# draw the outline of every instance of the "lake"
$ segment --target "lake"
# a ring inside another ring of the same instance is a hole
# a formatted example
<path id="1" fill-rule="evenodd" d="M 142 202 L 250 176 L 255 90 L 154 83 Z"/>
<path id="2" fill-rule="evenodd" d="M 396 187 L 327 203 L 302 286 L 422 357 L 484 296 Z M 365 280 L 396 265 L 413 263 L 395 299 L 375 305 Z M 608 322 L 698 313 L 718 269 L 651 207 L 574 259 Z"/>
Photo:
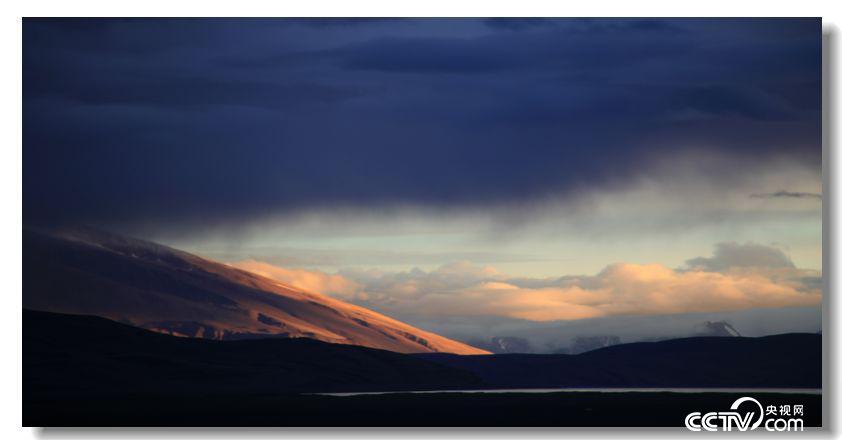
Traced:
<path id="1" fill-rule="evenodd" d="M 752 394 L 767 393 L 786 394 L 822 394 L 822 389 L 804 388 L 532 388 L 530 389 L 484 389 L 450 390 L 408 391 L 362 392 L 311 393 L 307 394 L 339 397 L 348 396 L 395 394 L 426 394 L 449 393 L 539 393 L 574 392 L 587 392 L 624 393 L 643 392 L 647 393 L 658 392 L 681 393 L 735 393 Z"/>

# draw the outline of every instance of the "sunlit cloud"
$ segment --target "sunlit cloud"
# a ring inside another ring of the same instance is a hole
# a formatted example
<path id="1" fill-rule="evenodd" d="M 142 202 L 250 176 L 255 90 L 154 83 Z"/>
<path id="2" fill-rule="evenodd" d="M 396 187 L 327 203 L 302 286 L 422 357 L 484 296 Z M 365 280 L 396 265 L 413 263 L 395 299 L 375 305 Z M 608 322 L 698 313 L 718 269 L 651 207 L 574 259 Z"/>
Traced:
<path id="1" fill-rule="evenodd" d="M 234 266 L 265 277 L 271 278 L 306 291 L 321 293 L 343 299 L 366 299 L 361 285 L 345 277 L 335 274 L 329 274 L 321 271 L 290 268 L 286 268 L 254 260 L 245 260 L 232 265 Z"/>
<path id="2" fill-rule="evenodd" d="M 479 266 L 466 262 L 452 263 L 430 271 L 417 269 L 401 272 L 388 272 L 376 270 L 348 270 L 335 274 L 300 269 L 290 270 L 254 261 L 234 263 L 238 267 L 256 272 L 302 288 L 316 290 L 399 316 L 495 316 L 538 321 L 571 320 L 616 316 L 657 315 L 733 311 L 761 308 L 804 307 L 821 304 L 821 272 L 796 268 L 781 250 L 757 244 L 721 243 L 712 257 L 690 259 L 684 267 L 675 269 L 659 264 L 618 263 L 609 265 L 595 275 L 537 279 L 513 278 L 490 266 Z"/>

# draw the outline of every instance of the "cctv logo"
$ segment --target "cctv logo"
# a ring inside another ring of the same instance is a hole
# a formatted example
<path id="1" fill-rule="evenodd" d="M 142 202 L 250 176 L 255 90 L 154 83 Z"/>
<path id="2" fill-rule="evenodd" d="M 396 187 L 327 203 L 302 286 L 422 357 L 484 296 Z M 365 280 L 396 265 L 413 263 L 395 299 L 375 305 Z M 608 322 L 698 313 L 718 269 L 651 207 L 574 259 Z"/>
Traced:
<path id="1" fill-rule="evenodd" d="M 763 417 L 763 407 L 758 401 L 750 397 L 742 397 L 734 402 L 731 406 L 731 411 L 710 412 L 703 415 L 699 412 L 692 412 L 685 419 L 685 426 L 692 431 L 700 431 L 703 429 L 707 431 L 717 431 L 721 429 L 723 431 L 731 431 L 734 426 L 740 431 L 754 430 L 761 424 Z M 757 411 L 749 411 L 742 415 L 736 411 L 743 403 L 747 403 L 752 410 L 756 405 Z"/>
<path id="2" fill-rule="evenodd" d="M 729 411 L 710 412 L 705 414 L 698 412 L 691 412 L 685 419 L 685 425 L 689 431 L 730 431 L 735 428 L 739 431 L 755 430 L 763 423 L 764 413 L 763 407 L 756 399 L 749 397 L 741 397 L 732 404 Z M 764 426 L 767 431 L 803 431 L 803 418 L 767 418 Z M 744 411 L 738 411 L 742 406 Z"/>

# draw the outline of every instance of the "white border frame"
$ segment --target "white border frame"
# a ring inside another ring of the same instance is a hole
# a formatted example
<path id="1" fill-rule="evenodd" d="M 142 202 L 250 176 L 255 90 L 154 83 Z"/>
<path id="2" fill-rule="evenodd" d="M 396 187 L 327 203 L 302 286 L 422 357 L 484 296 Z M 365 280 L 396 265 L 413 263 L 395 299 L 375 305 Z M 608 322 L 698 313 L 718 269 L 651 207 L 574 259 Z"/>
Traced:
<path id="1" fill-rule="evenodd" d="M 196 1 L 146 0 L 142 2 L 125 2 L 101 0 L 83 0 L 71 1 L 44 0 L 27 2 L 16 1 L 3 4 L 0 44 L 4 55 L 0 100 L 3 104 L 2 133 L 6 139 L 1 150 L 0 192 L 6 208 L 0 216 L 0 268 L 6 288 L 3 297 L 2 344 L 7 354 L 0 365 L 3 381 L 2 417 L 4 438 L 192 438 L 237 439 L 245 437 L 274 438 L 314 438 L 337 437 L 362 438 L 403 436 L 417 438 L 504 438 L 565 436 L 599 438 L 626 436 L 667 437 L 698 434 L 676 429 L 647 430 L 563 429 L 446 429 L 411 430 L 407 429 L 142 429 L 44 430 L 36 428 L 21 428 L 21 234 L 22 228 L 21 49 L 22 17 L 53 16 L 148 16 L 214 16 L 355 17 L 419 16 L 423 17 L 530 16 L 588 17 L 595 16 L 633 17 L 679 17 L 776 16 L 823 17 L 824 65 L 824 153 L 823 268 L 825 280 L 823 320 L 825 375 L 825 430 L 804 435 L 840 438 L 839 374 L 834 371 L 839 364 L 838 325 L 830 318 L 840 316 L 839 303 L 834 297 L 839 270 L 836 208 L 839 201 L 837 179 L 828 171 L 840 168 L 836 132 L 840 120 L 838 110 L 839 91 L 835 82 L 838 77 L 840 2 L 814 0 L 784 1 L 774 0 L 764 1 L 707 0 L 703 2 L 683 2 L 656 0 L 594 0 L 587 2 L 555 2 L 546 0 L 488 0 L 481 2 L 442 0 L 403 2 L 379 0 L 287 2 L 275 1 Z M 718 434 L 730 437 L 746 433 Z"/>

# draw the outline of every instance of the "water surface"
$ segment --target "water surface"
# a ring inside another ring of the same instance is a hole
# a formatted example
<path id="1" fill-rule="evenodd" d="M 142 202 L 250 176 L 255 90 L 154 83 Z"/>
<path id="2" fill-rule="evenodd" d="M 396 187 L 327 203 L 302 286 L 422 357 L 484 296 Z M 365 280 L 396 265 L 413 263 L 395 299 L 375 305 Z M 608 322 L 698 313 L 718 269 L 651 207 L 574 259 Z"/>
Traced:
<path id="1" fill-rule="evenodd" d="M 730 393 L 751 395 L 775 393 L 780 394 L 822 394 L 822 389 L 806 388 L 531 388 L 527 389 L 484 389 L 450 390 L 405 391 L 359 392 L 317 393 L 309 393 L 314 395 L 335 396 L 340 397 L 366 395 L 399 394 L 424 394 L 447 393 L 543 393 L 576 392 L 619 393 L 648 392 L 691 393 Z"/>

